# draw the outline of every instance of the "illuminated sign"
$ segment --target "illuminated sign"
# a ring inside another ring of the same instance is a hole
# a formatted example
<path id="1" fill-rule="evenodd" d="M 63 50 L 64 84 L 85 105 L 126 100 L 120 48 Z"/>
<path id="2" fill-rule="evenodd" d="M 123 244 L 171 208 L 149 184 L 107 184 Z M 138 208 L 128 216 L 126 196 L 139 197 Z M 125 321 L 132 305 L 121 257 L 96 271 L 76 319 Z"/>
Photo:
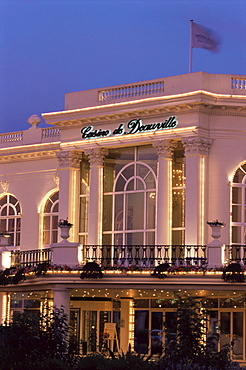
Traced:
<path id="1" fill-rule="evenodd" d="M 121 124 L 116 128 L 112 131 L 108 129 L 99 129 L 93 130 L 93 126 L 87 126 L 81 129 L 82 138 L 84 139 L 99 138 L 103 138 L 108 137 L 111 135 L 115 136 L 119 136 L 129 134 L 135 134 L 145 132 L 150 132 L 176 128 L 178 124 L 177 116 L 172 116 L 163 122 L 143 124 L 142 119 L 134 119 L 128 122 L 127 126 L 127 130 L 125 129 L 124 124 Z"/>

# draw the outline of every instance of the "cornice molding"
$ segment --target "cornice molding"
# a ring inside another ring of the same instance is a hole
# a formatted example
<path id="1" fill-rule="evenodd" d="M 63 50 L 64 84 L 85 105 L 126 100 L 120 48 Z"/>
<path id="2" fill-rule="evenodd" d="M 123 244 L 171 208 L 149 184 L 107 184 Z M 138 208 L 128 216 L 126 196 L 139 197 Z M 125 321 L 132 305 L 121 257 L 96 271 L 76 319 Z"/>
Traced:
<path id="1" fill-rule="evenodd" d="M 106 104 L 89 107 L 64 111 L 42 114 L 47 124 L 54 124 L 59 127 L 74 126 L 89 123 L 88 119 L 94 122 L 101 122 L 105 120 L 109 120 L 119 118 L 122 114 L 133 115 L 140 114 L 143 116 L 144 112 L 149 115 L 155 111 L 158 115 L 162 109 L 175 111 L 192 110 L 196 104 L 214 107 L 223 106 L 246 108 L 246 96 L 242 95 L 235 95 L 214 93 L 203 90 L 198 90 L 185 93 L 170 95 L 165 95 L 144 99 L 124 101 L 112 104 Z"/>
<path id="2" fill-rule="evenodd" d="M 0 155 L 0 163 L 16 162 L 23 161 L 37 160 L 44 159 L 56 158 L 56 151 L 44 151 L 40 152 L 30 152 L 24 153 L 26 152 L 21 153 L 5 155 Z"/>
<path id="3" fill-rule="evenodd" d="M 6 147 L 0 147 L 0 156 L 3 155 L 15 155 L 23 153 L 31 153 L 48 151 L 53 150 L 59 150 L 60 146 L 60 142 L 55 142 L 55 143 L 35 144 L 25 145 Z"/>
<path id="4" fill-rule="evenodd" d="M 55 143 L 35 144 L 16 146 L 14 147 L 0 148 L 0 163 L 10 162 L 16 162 L 20 161 L 33 160 L 53 158 L 56 156 L 56 152 L 60 150 L 60 141 Z"/>
<path id="5" fill-rule="evenodd" d="M 166 107 L 162 107 L 157 109 L 149 109 L 132 111 L 132 112 L 112 114 L 110 115 L 95 116 L 72 120 L 55 122 L 54 124 L 58 127 L 64 129 L 70 129 L 71 127 L 91 125 L 104 124 L 112 122 L 118 122 L 124 120 L 130 120 L 131 118 L 142 117 L 140 118 L 151 117 L 156 117 L 161 114 L 168 115 L 180 114 L 195 113 L 203 113 L 211 115 L 220 115 L 237 116 L 246 117 L 246 107 L 239 111 L 238 112 L 239 107 L 227 106 L 225 110 L 223 106 L 215 106 L 208 108 L 206 103 L 199 102 L 194 104 L 178 105 Z"/>
<path id="6" fill-rule="evenodd" d="M 77 126 L 91 125 L 95 125 L 99 123 L 103 123 L 116 122 L 124 120 L 129 120 L 132 118 L 136 118 L 136 116 L 147 117 L 151 117 L 157 116 L 161 114 L 167 115 L 171 115 L 174 113 L 191 112 L 194 108 L 197 109 L 197 105 L 200 105 L 200 101 L 199 103 L 187 104 L 183 104 L 176 106 L 161 107 L 141 109 L 132 111 L 124 112 L 118 112 L 110 114 L 97 116 L 93 116 L 77 119 L 78 118 L 62 121 L 53 122 L 57 127 L 65 129 Z"/>

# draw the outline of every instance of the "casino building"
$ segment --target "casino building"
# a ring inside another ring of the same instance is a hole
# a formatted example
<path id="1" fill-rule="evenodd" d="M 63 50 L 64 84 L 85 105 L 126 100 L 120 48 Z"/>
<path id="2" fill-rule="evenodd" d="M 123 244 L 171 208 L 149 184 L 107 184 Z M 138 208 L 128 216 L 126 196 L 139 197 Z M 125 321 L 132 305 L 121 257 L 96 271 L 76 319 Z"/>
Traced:
<path id="1" fill-rule="evenodd" d="M 0 260 L 3 270 L 11 266 L 11 273 L 0 275 L 1 317 L 4 322 L 26 307 L 35 314 L 49 305 L 62 306 L 69 316 L 76 335 L 83 340 L 87 352 L 101 348 L 105 331 L 111 322 L 117 340 L 111 340 L 112 349 L 117 345 L 125 351 L 129 344 L 139 353 L 158 352 L 158 346 L 165 344 L 163 322 L 171 319 L 176 309 L 178 296 L 200 297 L 212 311 L 209 332 L 216 332 L 220 335 L 219 347 L 237 337 L 232 354 L 234 360 L 246 363 L 246 283 L 234 280 L 230 282 L 222 279 L 222 268 L 233 261 L 240 262 L 243 271 L 246 252 L 246 76 L 198 73 L 65 94 L 65 110 L 58 112 L 44 113 L 43 118 L 50 127 L 38 128 L 39 116 L 31 116 L 28 121 L 31 127 L 22 131 L 0 134 Z M 92 271 L 81 276 L 81 271 L 88 262 L 96 262 L 104 275 L 97 279 Z M 152 275 L 156 267 L 168 263 L 165 280 Z M 45 262 L 49 263 L 46 273 L 37 274 L 36 267 Z M 13 279 L 19 273 L 20 278 L 17 285 Z"/>

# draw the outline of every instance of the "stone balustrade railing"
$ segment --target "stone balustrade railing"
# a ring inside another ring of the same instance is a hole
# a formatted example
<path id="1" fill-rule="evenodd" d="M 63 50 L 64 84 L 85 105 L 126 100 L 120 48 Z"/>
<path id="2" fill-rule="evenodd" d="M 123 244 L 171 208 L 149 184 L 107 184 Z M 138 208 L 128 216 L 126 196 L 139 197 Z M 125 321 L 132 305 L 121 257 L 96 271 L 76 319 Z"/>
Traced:
<path id="1" fill-rule="evenodd" d="M 98 91 L 98 101 L 105 101 L 109 100 L 122 99 L 130 97 L 139 96 L 149 95 L 159 93 L 164 91 L 164 82 L 162 79 L 161 81 L 151 82 L 143 84 L 138 84 L 126 86 L 121 86 L 114 88 L 107 89 Z"/>
<path id="2" fill-rule="evenodd" d="M 246 89 L 246 79 L 244 78 L 231 78 L 231 88 L 234 89 Z"/>
<path id="3" fill-rule="evenodd" d="M 51 138 L 58 137 L 60 136 L 60 132 L 59 128 L 55 127 L 49 127 L 47 128 L 43 128 L 42 131 L 42 138 Z"/>
<path id="4" fill-rule="evenodd" d="M 19 131 L 17 132 L 13 132 L 0 134 L 0 143 L 15 142 L 19 142 L 23 140 L 23 131 Z"/>

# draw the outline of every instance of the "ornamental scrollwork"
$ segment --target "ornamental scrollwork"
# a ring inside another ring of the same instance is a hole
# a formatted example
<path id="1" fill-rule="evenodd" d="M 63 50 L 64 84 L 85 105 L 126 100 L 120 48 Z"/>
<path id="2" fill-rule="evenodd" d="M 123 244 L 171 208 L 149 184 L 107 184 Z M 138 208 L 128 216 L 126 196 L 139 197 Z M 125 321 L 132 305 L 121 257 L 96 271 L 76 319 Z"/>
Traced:
<path id="1" fill-rule="evenodd" d="M 82 156 L 81 152 L 71 151 L 62 151 L 58 153 L 57 154 L 57 158 L 59 162 L 60 167 L 70 167 L 79 168 Z"/>
<path id="2" fill-rule="evenodd" d="M 212 139 L 205 138 L 200 136 L 195 136 L 197 137 L 192 137 L 184 138 L 182 141 L 185 148 L 185 155 L 189 155 L 196 154 L 203 155 L 207 156 L 208 155 L 209 147 L 210 149 L 212 143 Z"/>
<path id="3" fill-rule="evenodd" d="M 5 181 L 1 181 L 0 184 L 2 189 L 4 193 L 7 193 L 9 188 L 9 181 L 3 180 Z"/>
<path id="4" fill-rule="evenodd" d="M 177 142 L 173 140 L 160 140 L 152 143 L 153 147 L 157 149 L 157 151 L 158 157 L 167 158 L 172 158 L 172 155 L 174 150 L 177 145 Z"/>
<path id="5" fill-rule="evenodd" d="M 90 149 L 85 149 L 84 151 L 85 155 L 87 155 L 88 156 L 90 161 L 90 165 L 103 165 L 104 157 L 108 155 L 108 150 L 104 148 L 92 148 Z"/>

